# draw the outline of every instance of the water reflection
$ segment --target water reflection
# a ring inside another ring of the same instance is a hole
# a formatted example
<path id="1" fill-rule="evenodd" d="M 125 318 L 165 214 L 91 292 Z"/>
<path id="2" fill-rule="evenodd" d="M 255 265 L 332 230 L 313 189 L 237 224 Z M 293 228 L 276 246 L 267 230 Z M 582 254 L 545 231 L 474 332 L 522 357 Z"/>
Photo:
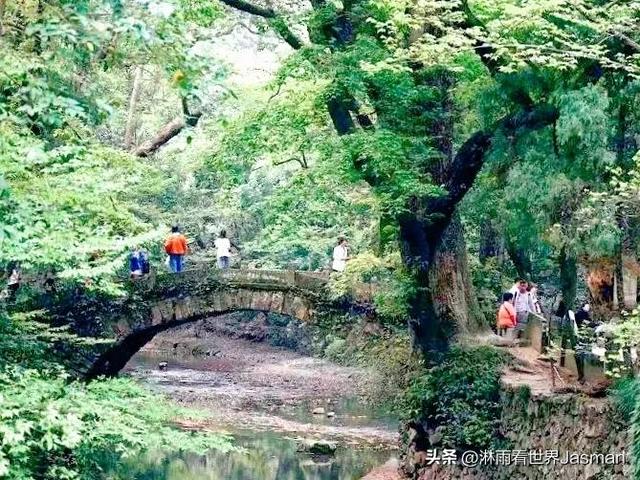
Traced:
<path id="1" fill-rule="evenodd" d="M 297 451 L 297 443 L 292 439 L 285 438 L 275 433 L 242 432 L 236 435 L 236 444 L 244 450 L 227 454 L 213 451 L 203 455 L 172 453 L 168 454 L 154 453 L 134 460 L 123 465 L 108 478 L 115 480 L 125 479 L 138 480 L 354 480 L 362 478 L 367 472 L 384 463 L 392 456 L 391 452 L 371 449 L 354 449 L 346 447 L 339 447 L 334 456 L 316 456 Z"/>
<path id="2" fill-rule="evenodd" d="M 154 452 L 113 467 L 107 479 L 116 480 L 357 480 L 396 455 L 391 449 L 394 442 L 397 420 L 371 408 L 353 389 L 345 388 L 345 379 L 359 373 L 286 351 L 222 337 L 209 337 L 197 340 L 200 350 L 212 353 L 194 355 L 194 342 L 189 336 L 166 339 L 157 345 L 173 345 L 172 349 L 149 349 L 134 356 L 126 367 L 127 373 L 150 387 L 167 395 L 180 403 L 202 411 L 213 420 L 209 428 L 221 428 L 230 433 L 241 450 L 229 453 L 210 452 L 200 455 L 180 452 L 179 444 L 172 452 Z M 299 451 L 299 438 L 324 438 L 339 445 L 334 455 L 320 456 Z M 322 406 L 327 414 L 311 414 L 317 406 Z M 157 366 L 162 362 L 168 362 L 161 370 Z M 175 348 L 178 344 L 190 347 L 185 349 Z M 183 350 L 189 355 L 175 355 Z"/>

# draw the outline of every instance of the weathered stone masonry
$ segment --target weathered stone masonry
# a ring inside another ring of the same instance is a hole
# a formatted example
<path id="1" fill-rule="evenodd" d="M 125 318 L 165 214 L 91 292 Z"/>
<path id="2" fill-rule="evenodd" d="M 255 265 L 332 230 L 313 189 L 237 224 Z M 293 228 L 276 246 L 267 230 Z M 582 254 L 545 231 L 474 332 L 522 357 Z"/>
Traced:
<path id="1" fill-rule="evenodd" d="M 101 320 L 102 336 L 115 339 L 117 343 L 100 355 L 87 372 L 88 378 L 115 375 L 139 349 L 159 332 L 187 323 L 236 311 L 250 310 L 276 313 L 293 317 L 303 322 L 311 322 L 318 312 L 341 308 L 363 307 L 370 303 L 371 295 L 370 288 L 364 286 L 355 290 L 359 293 L 350 305 L 335 305 L 326 294 L 327 275 L 310 272 L 247 270 L 232 270 L 222 271 L 206 267 L 201 267 L 175 275 L 162 275 L 132 282 L 130 295 L 122 304 L 113 304 L 113 311 Z"/>
<path id="2" fill-rule="evenodd" d="M 549 480 L 553 479 L 572 480 L 619 480 L 632 478 L 632 470 L 629 455 L 629 427 L 609 400 L 605 398 L 590 398 L 583 395 L 571 394 L 541 395 L 531 398 L 525 391 L 506 388 L 501 395 L 502 413 L 500 421 L 500 430 L 506 441 L 505 449 L 526 451 L 557 451 L 561 461 L 566 454 L 607 455 L 624 455 L 626 461 L 608 465 L 592 463 L 578 465 L 555 463 L 537 465 L 521 464 L 468 468 L 438 465 L 428 466 L 424 464 L 425 454 L 411 448 L 403 463 L 411 478 L 422 480 L 514 480 Z"/>

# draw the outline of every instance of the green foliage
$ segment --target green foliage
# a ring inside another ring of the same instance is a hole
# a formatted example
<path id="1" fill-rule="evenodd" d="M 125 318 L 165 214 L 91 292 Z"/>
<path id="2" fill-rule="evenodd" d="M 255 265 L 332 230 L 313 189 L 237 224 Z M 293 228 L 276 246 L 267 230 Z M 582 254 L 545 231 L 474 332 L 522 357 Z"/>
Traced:
<path id="1" fill-rule="evenodd" d="M 616 381 L 610 390 L 613 395 L 613 399 L 618 410 L 626 421 L 631 421 L 632 419 L 638 403 L 638 386 L 637 379 L 631 378 L 627 378 Z"/>
<path id="2" fill-rule="evenodd" d="M 404 270 L 398 253 L 381 258 L 367 252 L 358 255 L 348 262 L 347 269 L 339 275 L 332 276 L 329 289 L 333 298 L 338 299 L 342 297 L 357 296 L 358 292 L 354 289 L 361 287 L 372 288 L 376 312 L 382 322 L 390 324 L 403 325 L 409 315 L 409 300 L 413 294 L 415 289 L 412 278 Z"/>
<path id="3" fill-rule="evenodd" d="M 43 321 L 43 312 L 32 312 L 28 314 L 15 314 L 10 318 L 0 312 L 0 437 L 0 477 L 11 479 L 97 479 L 105 467 L 148 451 L 177 449 L 200 453 L 213 448 L 226 451 L 232 448 L 229 439 L 220 435 L 196 433 L 183 430 L 174 424 L 177 420 L 193 417 L 193 413 L 176 407 L 127 379 L 101 380 L 88 384 L 72 380 L 61 363 L 73 364 L 73 359 L 67 358 L 70 350 L 81 356 L 84 345 L 91 348 L 94 353 L 100 340 L 78 337 L 64 328 L 52 328 Z"/>
<path id="4" fill-rule="evenodd" d="M 506 361 L 504 354 L 492 347 L 480 347 L 467 349 L 455 346 L 446 356 L 442 362 L 415 380 L 409 389 L 405 400 L 404 413 L 405 418 L 421 422 L 426 429 L 441 432 L 443 446 L 460 450 L 490 448 L 499 437 L 497 429 L 500 415 L 499 396 L 501 371 Z"/>
<path id="5" fill-rule="evenodd" d="M 0 47 L 0 68 L 5 74 L 0 80 L 0 169 L 3 173 L 0 183 L 0 204 L 3 220 L 0 230 L 0 265 L 3 269 L 9 261 L 18 261 L 27 272 L 53 270 L 62 277 L 92 279 L 94 287 L 115 293 L 118 289 L 106 279 L 122 267 L 128 250 L 135 245 L 159 241 L 158 225 L 162 218 L 156 207 L 172 182 L 164 172 L 121 151 L 99 144 L 93 132 L 118 106 L 106 80 L 122 74 L 123 65 L 140 64 L 160 66 L 181 96 L 198 96 L 198 80 L 215 70 L 191 49 L 193 38 L 189 33 L 201 24 L 210 24 L 220 13 L 218 2 L 183 2 L 178 5 L 166 2 L 128 3 L 99 0 L 95 2 L 39 2 L 25 0 L 8 4 L 2 21 L 6 28 Z"/>
<path id="6" fill-rule="evenodd" d="M 630 424 L 631 444 L 630 451 L 634 474 L 634 478 L 638 478 L 640 474 L 640 408 L 639 383 L 638 378 L 627 378 L 616 381 L 610 391 L 618 411 L 624 420 Z"/>
<path id="7" fill-rule="evenodd" d="M 563 154 L 571 162 L 570 167 L 572 171 L 592 179 L 603 173 L 607 165 L 611 165 L 614 160 L 614 153 L 608 149 L 608 145 L 612 130 L 612 119 L 609 110 L 609 98 L 605 89 L 594 85 L 590 85 L 579 90 L 566 93 L 560 98 L 560 116 L 556 129 L 557 139 Z"/>
<path id="8" fill-rule="evenodd" d="M 209 27 L 213 25 L 216 20 L 220 19 L 223 15 L 223 11 L 219 2 L 214 0 L 180 0 L 180 14 L 185 21 L 192 22 L 201 27 Z"/>
<path id="9" fill-rule="evenodd" d="M 325 319 L 319 332 L 323 340 L 321 353 L 325 358 L 343 365 L 365 368 L 375 375 L 371 390 L 366 396 L 371 405 L 382 406 L 398 415 L 404 403 L 406 392 L 413 380 L 424 372 L 424 366 L 419 354 L 414 351 L 407 330 L 400 327 L 369 330 L 372 325 L 353 323 L 353 319 L 335 318 Z"/>
<path id="10" fill-rule="evenodd" d="M 347 343 L 346 339 L 334 336 L 330 336 L 326 339 L 327 345 L 324 350 L 324 356 L 328 359 L 335 362 L 339 362 L 343 361 L 343 358 L 346 353 Z"/>
<path id="11" fill-rule="evenodd" d="M 496 321 L 496 312 L 501 298 L 501 294 L 510 289 L 517 275 L 511 264 L 505 260 L 500 259 L 495 257 L 487 259 L 484 263 L 480 262 L 477 256 L 472 255 L 470 258 L 470 265 L 472 281 L 478 298 L 481 312 L 486 326 L 490 328 L 494 326 Z"/>
<path id="12" fill-rule="evenodd" d="M 391 45 L 403 48 L 426 64 L 452 64 L 460 53 L 471 49 L 479 43 L 491 45 L 494 50 L 493 57 L 502 60 L 501 72 L 510 73 L 532 66 L 542 69 L 551 69 L 561 72 L 572 71 L 586 61 L 594 61 L 605 67 L 636 76 L 638 69 L 638 54 L 620 55 L 620 43 L 599 42 L 601 38 L 617 31 L 628 31 L 626 27 L 637 12 L 638 6 L 633 3 L 608 2 L 539 0 L 524 4 L 515 0 L 468 1 L 463 4 L 466 9 L 462 9 L 459 1 L 439 0 L 424 3 L 418 8 L 409 9 L 410 1 L 376 0 L 374 5 L 396 6 L 393 22 L 389 22 L 399 34 L 389 36 L 387 42 Z M 425 34 L 407 45 L 408 28 L 419 26 Z M 472 20 L 461 23 L 460 18 Z"/>
<path id="13" fill-rule="evenodd" d="M 175 427 L 170 422 L 178 412 L 171 406 L 127 379 L 99 381 L 87 385 L 76 382 L 69 383 L 64 376 L 52 376 L 32 370 L 15 368 L 0 373 L 0 414 L 3 420 L 0 430 L 0 475 L 9 479 L 38 478 L 55 480 L 97 478 L 107 457 L 123 459 L 150 450 L 177 449 L 201 453 L 211 448 L 230 451 L 230 441 L 224 436 L 192 433 Z"/>
<path id="14" fill-rule="evenodd" d="M 148 202 L 148 198 L 159 193 L 165 184 L 161 174 L 152 167 L 146 166 L 123 153 L 95 146 L 89 150 L 84 146 L 63 146 L 48 150 L 37 140 L 25 134 L 8 129 L 0 140 L 0 165 L 9 188 L 5 190 L 5 221 L 0 239 L 2 254 L 1 262 L 19 261 L 25 269 L 66 271 L 62 276 L 93 277 L 116 271 L 124 261 L 123 257 L 132 246 L 159 238 L 154 225 L 141 222 L 134 212 Z M 87 269 L 89 258 L 95 259 Z"/>

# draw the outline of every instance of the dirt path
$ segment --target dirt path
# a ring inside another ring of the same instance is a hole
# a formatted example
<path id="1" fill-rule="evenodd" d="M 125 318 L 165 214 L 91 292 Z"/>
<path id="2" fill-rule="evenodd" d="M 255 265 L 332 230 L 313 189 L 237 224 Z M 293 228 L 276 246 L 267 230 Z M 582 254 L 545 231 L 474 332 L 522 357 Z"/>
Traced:
<path id="1" fill-rule="evenodd" d="M 556 364 L 554 373 L 549 361 L 545 361 L 543 356 L 532 347 L 517 347 L 511 346 L 506 349 L 514 358 L 515 363 L 505 368 L 502 377 L 502 383 L 511 388 L 516 388 L 522 386 L 529 386 L 532 396 L 549 396 L 561 393 L 584 393 L 588 395 L 597 395 L 607 385 L 599 383 L 588 383 L 583 385 L 578 382 L 576 377 L 567 369 L 560 367 Z"/>

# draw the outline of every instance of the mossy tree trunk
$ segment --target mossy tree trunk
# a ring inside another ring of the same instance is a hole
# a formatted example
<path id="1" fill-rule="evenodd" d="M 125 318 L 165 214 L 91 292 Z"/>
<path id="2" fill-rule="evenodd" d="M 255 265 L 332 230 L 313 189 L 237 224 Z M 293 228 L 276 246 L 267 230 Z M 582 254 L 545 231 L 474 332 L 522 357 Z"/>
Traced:
<path id="1" fill-rule="evenodd" d="M 491 218 L 485 218 L 480 223 L 480 236 L 479 259 L 483 264 L 490 259 L 501 259 L 504 253 L 504 244 L 502 235 Z"/>
<path id="2" fill-rule="evenodd" d="M 506 249 L 519 277 L 528 280 L 532 277 L 532 263 L 528 253 L 525 249 L 518 245 L 516 241 L 508 239 L 506 243 Z"/>
<path id="3" fill-rule="evenodd" d="M 576 295 L 577 289 L 577 259 L 571 250 L 567 247 L 563 246 L 559 255 L 558 260 L 560 275 L 560 281 L 562 294 L 562 298 L 567 308 L 571 309 L 575 308 Z"/>
<path id="4" fill-rule="evenodd" d="M 478 331 L 483 325 L 480 309 L 476 293 L 472 283 L 463 228 L 460 217 L 456 214 L 443 235 L 442 241 L 437 249 L 434 261 L 430 273 L 430 281 L 436 314 L 441 318 L 445 325 L 451 325 L 451 331 L 459 334 Z"/>

